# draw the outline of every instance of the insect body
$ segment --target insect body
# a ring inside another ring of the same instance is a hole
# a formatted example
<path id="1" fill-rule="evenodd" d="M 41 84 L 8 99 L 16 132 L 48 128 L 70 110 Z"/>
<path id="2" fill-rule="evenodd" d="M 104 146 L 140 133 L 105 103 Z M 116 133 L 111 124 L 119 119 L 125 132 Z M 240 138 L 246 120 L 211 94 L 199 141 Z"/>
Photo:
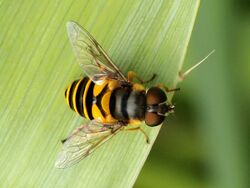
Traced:
<path id="1" fill-rule="evenodd" d="M 59 155 L 55 165 L 59 168 L 66 168 L 78 162 L 96 149 L 100 145 L 109 139 L 118 132 L 125 129 L 128 124 L 134 126 L 128 130 L 139 130 L 147 137 L 146 133 L 137 125 L 143 121 L 149 126 L 156 126 L 161 124 L 167 114 L 173 112 L 174 106 L 167 101 L 167 97 L 163 87 L 152 87 L 147 90 L 140 84 L 133 82 L 133 78 L 137 78 L 142 83 L 146 83 L 132 72 L 129 72 L 128 77 L 124 76 L 111 60 L 101 47 L 91 35 L 79 25 L 73 22 L 67 22 L 68 35 L 77 58 L 84 71 L 88 77 L 85 77 L 75 81 L 65 90 L 65 97 L 70 108 L 83 117 L 89 120 L 89 123 L 82 125 L 71 134 L 70 136 L 63 140 L 63 148 Z M 165 88 L 165 91 L 175 91 L 169 90 Z"/>
<path id="2" fill-rule="evenodd" d="M 68 104 L 70 108 L 85 118 L 91 120 L 95 120 L 100 122 L 104 124 L 114 124 L 118 123 L 129 124 L 135 124 L 139 123 L 145 119 L 147 125 L 151 126 L 155 126 L 160 124 L 164 119 L 166 113 L 173 109 L 173 106 L 166 104 L 167 97 L 164 92 L 160 89 L 156 87 L 152 87 L 146 92 L 143 86 L 138 84 L 130 84 L 124 85 L 119 81 L 112 79 L 103 81 L 101 84 L 95 84 L 92 80 L 87 77 L 74 81 L 70 86 L 65 92 L 65 97 Z"/>

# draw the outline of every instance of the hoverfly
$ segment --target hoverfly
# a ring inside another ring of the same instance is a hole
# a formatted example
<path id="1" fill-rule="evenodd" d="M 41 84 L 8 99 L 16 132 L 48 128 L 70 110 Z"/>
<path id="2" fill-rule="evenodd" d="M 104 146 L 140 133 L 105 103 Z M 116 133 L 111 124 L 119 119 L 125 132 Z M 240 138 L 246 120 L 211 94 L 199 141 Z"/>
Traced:
<path id="1" fill-rule="evenodd" d="M 56 168 L 64 168 L 72 166 L 90 154 L 99 146 L 114 136 L 114 135 L 123 130 L 140 130 L 145 136 L 148 143 L 148 137 L 144 131 L 140 128 L 139 124 L 144 121 L 149 126 L 153 127 L 161 124 L 167 115 L 174 112 L 174 105 L 168 102 L 166 92 L 171 92 L 179 89 L 169 89 L 162 85 L 155 86 L 146 90 L 142 84 L 151 81 L 155 75 L 148 81 L 144 81 L 132 71 L 128 71 L 128 77 L 125 77 L 112 61 L 95 39 L 91 36 L 89 32 L 76 23 L 71 21 L 67 23 L 67 32 L 75 54 L 80 65 L 83 69 L 87 77 L 76 80 L 65 90 L 65 98 L 70 108 L 81 116 L 89 120 L 89 122 L 74 130 L 72 134 L 62 141 L 63 145 L 62 151 L 60 152 L 55 164 Z M 132 78 L 136 78 L 140 83 L 134 83 Z M 127 125 L 132 125 L 132 128 L 128 128 Z"/>

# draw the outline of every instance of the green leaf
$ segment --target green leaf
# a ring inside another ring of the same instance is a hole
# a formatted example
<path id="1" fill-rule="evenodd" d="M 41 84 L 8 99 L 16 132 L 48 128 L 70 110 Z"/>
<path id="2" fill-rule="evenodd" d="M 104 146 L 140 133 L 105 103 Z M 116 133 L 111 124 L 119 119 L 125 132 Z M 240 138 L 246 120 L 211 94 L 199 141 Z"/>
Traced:
<path id="1" fill-rule="evenodd" d="M 118 187 L 132 187 L 147 157 L 159 131 L 160 127 L 150 128 L 142 125 L 150 137 L 151 144 L 146 144 L 144 136 L 138 132 L 122 132 L 98 149 L 94 153 L 72 168 L 62 170 L 54 168 L 54 163 L 61 146 L 60 140 L 66 137 L 73 129 L 81 124 L 82 119 L 68 108 L 64 99 L 64 90 L 73 80 L 82 76 L 82 71 L 76 62 L 66 32 L 65 25 L 68 20 L 74 20 L 87 29 L 102 46 L 121 70 L 125 73 L 129 70 L 133 70 L 146 79 L 157 73 L 157 77 L 151 85 L 158 83 L 163 83 L 169 87 L 175 87 L 178 73 L 181 68 L 185 55 L 199 4 L 199 0 L 183 1 L 140 0 L 118 1 L 113 0 L 105 1 L 41 1 L 37 2 L 10 0 L 2 0 L 0 4 L 0 12 L 1 16 L 0 25 L 0 61 L 1 65 L 0 74 L 1 86 L 0 109 L 1 115 L 0 119 L 1 129 L 0 161 L 1 171 L 0 181 L 1 187 Z"/>

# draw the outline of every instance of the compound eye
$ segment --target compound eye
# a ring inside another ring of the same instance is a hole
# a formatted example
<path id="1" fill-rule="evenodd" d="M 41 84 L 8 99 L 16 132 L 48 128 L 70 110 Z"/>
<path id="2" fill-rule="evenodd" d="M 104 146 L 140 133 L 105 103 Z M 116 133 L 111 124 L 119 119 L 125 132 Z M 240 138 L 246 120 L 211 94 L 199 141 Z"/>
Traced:
<path id="1" fill-rule="evenodd" d="M 153 105 L 161 103 L 166 101 L 167 99 L 167 97 L 164 91 L 157 87 L 153 87 L 148 90 L 146 95 L 147 105 Z"/>
<path id="2" fill-rule="evenodd" d="M 147 125 L 152 127 L 155 126 L 159 125 L 164 121 L 165 117 L 165 116 L 158 115 L 157 113 L 153 112 L 146 112 L 145 115 L 145 122 Z"/>

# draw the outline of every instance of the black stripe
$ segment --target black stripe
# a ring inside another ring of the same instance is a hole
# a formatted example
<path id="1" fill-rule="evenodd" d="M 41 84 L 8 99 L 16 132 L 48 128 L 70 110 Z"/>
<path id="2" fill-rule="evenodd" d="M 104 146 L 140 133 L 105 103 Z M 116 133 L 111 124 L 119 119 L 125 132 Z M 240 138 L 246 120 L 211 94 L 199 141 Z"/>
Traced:
<path id="1" fill-rule="evenodd" d="M 96 96 L 96 101 L 97 99 L 96 104 L 101 112 L 104 118 L 106 115 L 106 114 L 101 104 L 102 98 L 106 91 L 108 87 L 108 83 L 99 94 L 100 95 Z"/>
<path id="2" fill-rule="evenodd" d="M 111 93 L 109 105 L 110 111 L 112 116 L 114 117 L 115 115 L 116 99 L 116 90 L 112 90 L 114 91 Z"/>
<path id="3" fill-rule="evenodd" d="M 79 83 L 78 89 L 76 93 L 76 99 L 75 97 L 76 102 L 75 100 L 76 104 L 76 108 L 77 110 L 81 116 L 85 117 L 84 115 L 83 98 L 83 94 L 86 86 L 86 82 L 87 83 L 89 79 L 86 76 L 84 79 L 80 80 L 80 85 Z"/>
<path id="4" fill-rule="evenodd" d="M 121 102 L 121 111 L 124 118 L 125 119 L 129 119 L 129 117 L 127 111 L 127 104 L 129 96 L 130 96 L 131 90 L 127 90 L 127 93 L 126 91 L 122 97 Z"/>
<path id="5" fill-rule="evenodd" d="M 142 92 L 138 92 L 136 95 L 136 99 L 135 102 L 137 107 L 138 107 L 136 111 L 135 117 L 141 120 L 143 120 L 145 118 L 146 104 L 146 98 L 145 91 L 140 91 Z"/>
<path id="6" fill-rule="evenodd" d="M 92 111 L 93 95 L 93 90 L 95 83 L 91 81 L 90 85 L 87 92 L 86 99 L 85 98 L 86 102 L 86 106 L 89 119 L 92 120 L 93 118 Z"/>
<path id="7" fill-rule="evenodd" d="M 79 80 L 75 80 L 72 84 L 69 89 L 69 96 L 68 97 L 69 101 L 69 105 L 72 110 L 74 110 L 73 104 L 73 100 L 75 100 L 71 97 L 73 97 L 74 90 L 76 85 Z"/>

